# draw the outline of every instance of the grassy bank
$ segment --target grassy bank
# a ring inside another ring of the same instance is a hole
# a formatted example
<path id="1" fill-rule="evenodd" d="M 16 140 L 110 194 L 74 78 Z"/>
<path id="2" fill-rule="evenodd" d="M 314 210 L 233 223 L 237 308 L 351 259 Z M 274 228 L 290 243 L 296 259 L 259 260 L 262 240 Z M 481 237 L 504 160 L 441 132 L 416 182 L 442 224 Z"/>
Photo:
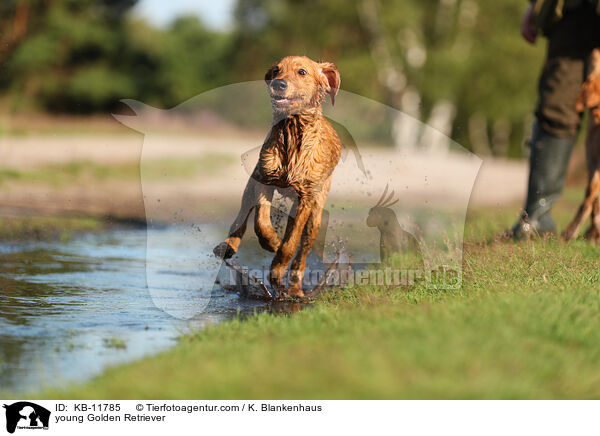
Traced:
<path id="1" fill-rule="evenodd" d="M 112 164 L 100 164 L 89 161 L 73 161 L 66 164 L 47 165 L 30 169 L 0 168 L 0 186 L 5 183 L 10 182 L 41 183 L 59 187 L 69 186 L 69 184 L 93 181 L 118 180 L 140 180 L 140 163 L 135 161 L 126 163 Z M 162 180 L 170 178 L 176 178 L 189 179 L 199 174 L 210 175 L 215 173 L 236 161 L 231 155 L 215 153 L 207 153 L 203 156 L 192 160 L 176 159 L 150 160 L 143 163 L 142 168 L 144 180 Z"/>
<path id="2" fill-rule="evenodd" d="M 600 398 L 600 272 L 597 267 L 600 248 L 582 241 L 567 244 L 554 241 L 510 243 L 482 243 L 493 229 L 497 230 L 510 221 L 513 214 L 491 213 L 471 214 L 464 258 L 464 287 L 459 291 L 428 290 L 424 287 L 388 289 L 376 288 L 353 288 L 331 292 L 309 309 L 289 316 L 275 316 L 265 313 L 215 326 L 183 338 L 175 348 L 161 354 L 111 369 L 89 383 L 43 394 L 51 398 L 388 398 Z"/>
<path id="3" fill-rule="evenodd" d="M 0 216 L 0 242 L 10 242 L 15 243 L 36 240 L 54 240 L 67 241 L 77 234 L 84 232 L 100 231 L 106 227 L 107 223 L 103 220 L 97 217 L 57 216 Z"/>

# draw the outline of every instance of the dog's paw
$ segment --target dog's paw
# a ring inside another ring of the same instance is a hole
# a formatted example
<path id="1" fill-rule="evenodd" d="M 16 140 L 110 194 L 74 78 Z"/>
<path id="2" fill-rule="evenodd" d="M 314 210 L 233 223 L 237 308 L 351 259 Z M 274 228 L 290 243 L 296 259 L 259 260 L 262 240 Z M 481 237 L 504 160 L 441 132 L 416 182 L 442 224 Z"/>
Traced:
<path id="1" fill-rule="evenodd" d="M 295 286 L 290 286 L 290 288 L 288 290 L 288 294 L 290 297 L 294 297 L 301 298 L 305 297 L 305 295 L 301 287 Z"/>
<path id="2" fill-rule="evenodd" d="M 574 239 L 574 229 L 570 226 L 562 232 L 560 239 L 564 241 L 570 241 Z"/>
<path id="3" fill-rule="evenodd" d="M 292 297 L 303 298 L 305 295 L 302 289 L 302 273 L 297 270 L 290 270 L 290 285 L 288 291 L 289 296 Z"/>
<path id="4" fill-rule="evenodd" d="M 600 243 L 600 231 L 596 226 L 592 225 L 587 230 L 585 234 L 585 238 L 588 240 L 597 244 Z"/>
<path id="5" fill-rule="evenodd" d="M 213 253 L 214 253 L 216 257 L 223 259 L 228 259 L 232 257 L 236 252 L 227 242 L 223 242 L 219 244 L 213 249 Z"/>

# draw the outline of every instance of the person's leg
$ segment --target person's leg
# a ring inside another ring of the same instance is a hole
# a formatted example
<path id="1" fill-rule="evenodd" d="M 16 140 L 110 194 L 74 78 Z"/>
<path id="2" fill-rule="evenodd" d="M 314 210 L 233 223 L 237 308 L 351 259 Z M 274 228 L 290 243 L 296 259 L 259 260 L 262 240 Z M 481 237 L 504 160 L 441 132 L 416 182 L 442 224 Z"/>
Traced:
<path id="1" fill-rule="evenodd" d="M 580 30 L 586 28 L 588 18 L 587 11 L 581 9 L 567 14 L 550 36 L 547 57 L 539 82 L 539 97 L 535 123 L 531 140 L 530 169 L 527 196 L 523 213 L 520 219 L 509 232 L 513 238 L 519 239 L 533 235 L 542 236 L 556 233 L 556 226 L 550 214 L 550 209 L 561 193 L 571 152 L 579 129 L 580 116 L 574 108 L 584 79 L 585 60 L 589 51 L 585 33 Z"/>
<path id="2" fill-rule="evenodd" d="M 561 193 L 571 152 L 575 141 L 575 137 L 558 137 L 547 132 L 539 123 L 535 123 L 530 145 L 530 167 L 527 196 L 523 213 L 520 219 L 512 228 L 513 237 L 517 239 L 533 235 L 538 236 L 544 236 L 550 234 L 556 234 L 556 226 L 550 214 L 550 209 Z"/>

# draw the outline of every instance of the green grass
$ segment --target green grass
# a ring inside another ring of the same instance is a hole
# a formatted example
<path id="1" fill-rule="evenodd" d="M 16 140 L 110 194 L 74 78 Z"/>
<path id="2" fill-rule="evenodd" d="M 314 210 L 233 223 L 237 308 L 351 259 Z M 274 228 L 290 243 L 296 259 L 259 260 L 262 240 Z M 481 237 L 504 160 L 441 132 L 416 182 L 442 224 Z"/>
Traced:
<path id="1" fill-rule="evenodd" d="M 219 153 L 207 153 L 197 158 L 189 158 L 185 160 L 179 159 L 169 159 L 144 161 L 142 165 L 142 174 L 144 178 L 152 179 L 167 178 L 190 178 L 200 175 L 212 175 L 217 174 L 228 166 L 233 164 L 237 161 L 234 155 Z"/>
<path id="2" fill-rule="evenodd" d="M 181 338 L 178 345 L 166 352 L 112 368 L 89 382 L 47 390 L 31 397 L 77 399 L 139 399 L 162 398 L 182 399 L 291 398 L 345 398 L 600 398 L 600 270 L 598 266 L 600 247 L 583 241 L 563 243 L 556 240 L 512 242 L 491 242 L 498 233 L 512 223 L 518 212 L 514 209 L 474 209 L 469 212 L 463 258 L 463 288 L 453 291 L 429 289 L 421 285 L 408 288 L 357 287 L 333 291 L 324 295 L 309 308 L 289 315 L 277 316 L 266 312 L 220 324 Z M 560 228 L 564 228 L 579 200 L 574 192 L 557 206 L 555 214 Z M 117 338 L 107 338 L 104 345 L 118 348 L 127 345 Z M 36 217 L 37 226 L 48 227 L 52 221 L 42 222 Z"/>
<path id="3" fill-rule="evenodd" d="M 144 161 L 142 165 L 137 162 L 121 163 L 109 165 L 86 161 L 75 161 L 60 165 L 47 165 L 30 169 L 0 168 L 0 186 L 5 183 L 13 181 L 39 183 L 47 183 L 61 187 L 82 179 L 97 180 L 128 180 L 140 178 L 140 171 L 145 180 L 170 179 L 188 179 L 196 176 L 215 174 L 236 161 L 232 155 L 217 153 L 208 153 L 197 158 L 185 159 L 169 159 Z"/>
<path id="4" fill-rule="evenodd" d="M 74 234 L 82 232 L 100 231 L 107 226 L 101 219 L 92 217 L 73 217 L 51 216 L 4 216 L 0 218 L 0 241 L 17 241 L 40 240 L 57 240 L 66 241 L 72 238 Z"/>
<path id="5" fill-rule="evenodd" d="M 104 346 L 107 348 L 122 349 L 126 349 L 127 347 L 126 341 L 118 337 L 114 336 L 109 338 L 104 338 L 103 343 L 104 341 Z"/>
<path id="6" fill-rule="evenodd" d="M 288 316 L 276 316 L 264 313 L 214 326 L 185 337 L 171 350 L 143 360 L 113 368 L 88 383 L 45 392 L 47 398 L 217 398 L 221 399 L 256 398 L 599 398 L 600 391 L 600 271 L 597 267 L 600 248 L 582 241 L 565 244 L 555 240 L 495 243 L 489 244 L 473 239 L 465 244 L 463 288 L 457 291 L 432 290 L 423 286 L 391 289 L 368 287 L 337 290 L 327 294 L 310 308 Z M 487 238 L 508 223 L 513 214 L 478 214 L 468 225 Z M 488 233 L 480 229 L 490 225 Z"/>

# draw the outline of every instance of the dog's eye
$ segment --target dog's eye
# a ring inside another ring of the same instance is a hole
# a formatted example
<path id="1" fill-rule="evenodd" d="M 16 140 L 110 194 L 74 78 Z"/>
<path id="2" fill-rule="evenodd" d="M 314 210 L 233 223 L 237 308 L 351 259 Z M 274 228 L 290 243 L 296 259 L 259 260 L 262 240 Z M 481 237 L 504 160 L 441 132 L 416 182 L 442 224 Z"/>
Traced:
<path id="1" fill-rule="evenodd" d="M 299 69 L 298 72 L 299 75 L 304 76 L 307 74 L 306 70 L 302 69 Z"/>

